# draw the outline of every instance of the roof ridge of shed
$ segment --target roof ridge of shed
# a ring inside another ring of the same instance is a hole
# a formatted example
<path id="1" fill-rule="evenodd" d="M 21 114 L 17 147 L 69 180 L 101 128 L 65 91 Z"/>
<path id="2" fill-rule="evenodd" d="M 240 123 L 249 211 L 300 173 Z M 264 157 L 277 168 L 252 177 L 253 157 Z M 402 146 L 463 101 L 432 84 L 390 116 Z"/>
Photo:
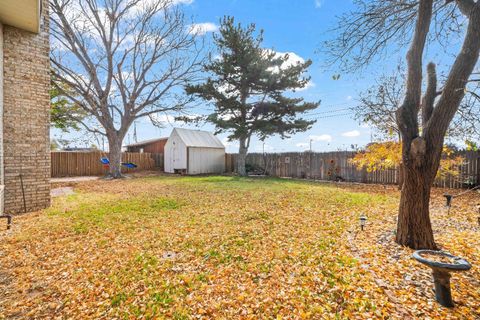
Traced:
<path id="1" fill-rule="evenodd" d="M 217 148 L 221 148 L 225 149 L 225 147 L 218 137 L 213 134 L 212 132 L 203 130 L 198 130 L 182 128 L 174 128 L 172 132 L 175 131 L 179 135 L 180 139 L 184 142 L 187 147 L 202 147 Z"/>

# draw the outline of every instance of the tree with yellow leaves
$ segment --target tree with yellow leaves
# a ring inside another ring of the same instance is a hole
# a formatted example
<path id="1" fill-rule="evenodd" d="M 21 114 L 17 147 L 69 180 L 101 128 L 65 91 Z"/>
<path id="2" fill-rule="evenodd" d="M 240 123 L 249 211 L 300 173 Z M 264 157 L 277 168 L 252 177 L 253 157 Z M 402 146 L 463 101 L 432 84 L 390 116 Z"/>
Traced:
<path id="1" fill-rule="evenodd" d="M 402 159 L 402 147 L 401 143 L 393 141 L 389 141 L 385 142 L 370 143 L 364 151 L 359 152 L 349 161 L 358 168 L 363 168 L 370 172 L 381 170 L 393 169 L 400 166 Z M 458 167 L 464 163 L 464 157 L 457 154 L 450 148 L 444 145 L 439 169 L 436 178 L 444 178 L 449 175 L 455 177 L 459 175 Z"/>

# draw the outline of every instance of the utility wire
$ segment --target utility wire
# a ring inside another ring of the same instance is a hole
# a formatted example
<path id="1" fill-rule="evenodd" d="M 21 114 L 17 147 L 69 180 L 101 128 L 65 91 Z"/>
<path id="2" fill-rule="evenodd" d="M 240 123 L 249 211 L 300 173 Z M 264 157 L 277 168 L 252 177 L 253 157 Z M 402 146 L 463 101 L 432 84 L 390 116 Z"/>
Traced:
<path id="1" fill-rule="evenodd" d="M 322 119 L 329 118 L 340 117 L 351 116 L 351 113 L 347 113 L 343 114 L 335 114 L 320 116 L 313 117 L 313 119 Z"/>
<path id="2" fill-rule="evenodd" d="M 306 116 L 319 115 L 328 114 L 350 110 L 350 108 L 344 108 L 340 109 L 330 110 L 318 112 L 309 114 Z"/>

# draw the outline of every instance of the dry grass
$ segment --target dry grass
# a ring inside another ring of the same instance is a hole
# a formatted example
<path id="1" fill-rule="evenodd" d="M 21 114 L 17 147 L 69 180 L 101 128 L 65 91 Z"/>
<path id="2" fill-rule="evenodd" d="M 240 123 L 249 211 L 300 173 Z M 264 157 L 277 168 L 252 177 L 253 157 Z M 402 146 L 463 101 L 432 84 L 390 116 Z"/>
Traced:
<path id="1" fill-rule="evenodd" d="M 429 273 L 409 257 L 412 251 L 396 246 L 392 241 L 398 195 L 396 190 L 362 186 L 338 186 L 277 179 L 241 179 L 233 177 L 149 177 L 129 180 L 84 182 L 77 185 L 75 195 L 55 199 L 53 207 L 46 211 L 15 218 L 13 231 L 0 234 L 0 314 L 7 318 L 61 318 L 89 319 L 136 318 L 211 319 L 234 318 L 340 318 L 476 318 L 480 317 L 478 267 L 467 274 L 453 276 L 453 294 L 459 305 L 453 310 L 441 309 L 433 300 Z M 478 194 L 456 199 L 450 217 L 441 207 L 443 201 L 438 190 L 432 205 L 434 226 L 439 242 L 453 253 L 464 256 L 476 267 L 480 264 L 480 239 L 475 214 L 468 201 L 478 201 Z M 363 211 L 369 216 L 366 232 L 358 232 L 358 217 Z"/>

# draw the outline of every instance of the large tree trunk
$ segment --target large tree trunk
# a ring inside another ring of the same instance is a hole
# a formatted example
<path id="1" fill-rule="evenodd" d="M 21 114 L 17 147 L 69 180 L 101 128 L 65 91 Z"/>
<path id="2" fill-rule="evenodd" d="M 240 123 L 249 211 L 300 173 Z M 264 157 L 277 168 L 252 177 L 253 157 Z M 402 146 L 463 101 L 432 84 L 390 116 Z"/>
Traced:
<path id="1" fill-rule="evenodd" d="M 403 163 L 400 163 L 398 169 L 399 176 L 398 177 L 398 190 L 402 190 L 403 185 L 404 181 L 404 172 Z"/>
<path id="2" fill-rule="evenodd" d="M 108 136 L 109 148 L 109 158 L 110 162 L 109 171 L 109 177 L 116 179 L 124 177 L 121 172 L 121 160 L 122 154 L 121 149 L 123 140 L 120 136 L 116 135 Z"/>
<path id="3" fill-rule="evenodd" d="M 437 95 L 435 66 L 432 62 L 427 68 L 428 78 L 427 87 L 424 98 L 420 102 L 422 75 L 422 56 L 425 42 L 431 18 L 432 6 L 432 0 L 421 0 L 414 38 L 407 56 L 408 67 L 407 88 L 405 100 L 397 112 L 397 120 L 402 136 L 403 185 L 401 195 L 396 240 L 399 244 L 408 246 L 414 249 L 437 249 L 434 239 L 429 214 L 429 208 L 430 190 L 436 175 L 439 166 L 445 133 L 454 116 L 465 93 L 466 84 L 478 60 L 480 49 L 480 2 L 466 1 L 455 1 L 460 9 L 469 19 L 469 23 L 466 36 L 461 50 L 454 62 L 437 103 L 435 105 L 435 99 Z M 417 120 L 420 106 L 422 110 L 423 133 L 420 137 Z"/>
<path id="4" fill-rule="evenodd" d="M 422 138 L 415 138 L 413 144 L 414 152 L 417 152 L 417 147 L 422 148 L 418 153 L 414 155 L 418 159 L 409 159 L 408 164 L 402 166 L 403 179 L 397 227 L 396 242 L 414 249 L 436 249 L 430 218 L 429 211 L 430 191 L 432 183 L 432 169 L 428 167 L 431 164 L 426 161 L 426 151 Z M 421 146 L 414 146 L 418 144 Z"/>
<path id="5" fill-rule="evenodd" d="M 439 136 L 427 142 L 423 137 L 418 137 L 412 140 L 410 144 L 409 152 L 403 154 L 404 163 L 403 168 L 403 184 L 401 195 L 398 219 L 396 239 L 397 243 L 407 246 L 414 249 L 437 249 L 434 239 L 429 212 L 430 192 L 439 166 L 444 140 L 443 136 Z"/>
<path id="6" fill-rule="evenodd" d="M 433 0 L 420 0 L 414 35 L 407 56 L 407 64 L 408 68 L 406 92 L 402 105 L 396 112 L 397 123 L 402 137 L 402 182 L 401 196 L 398 219 L 396 240 L 399 244 L 415 248 L 423 248 L 436 249 L 429 214 L 429 204 L 431 183 L 430 179 L 432 170 L 428 166 L 426 159 L 427 151 L 427 142 L 419 135 L 418 115 L 421 105 L 422 63 L 423 52 L 430 25 L 432 14 Z"/>
<path id="7" fill-rule="evenodd" d="M 237 162 L 237 170 L 239 175 L 241 176 L 245 176 L 247 175 L 246 168 L 246 155 L 247 153 L 246 140 L 245 138 L 241 138 L 239 142 L 240 146 L 239 147 L 239 152 Z"/>

